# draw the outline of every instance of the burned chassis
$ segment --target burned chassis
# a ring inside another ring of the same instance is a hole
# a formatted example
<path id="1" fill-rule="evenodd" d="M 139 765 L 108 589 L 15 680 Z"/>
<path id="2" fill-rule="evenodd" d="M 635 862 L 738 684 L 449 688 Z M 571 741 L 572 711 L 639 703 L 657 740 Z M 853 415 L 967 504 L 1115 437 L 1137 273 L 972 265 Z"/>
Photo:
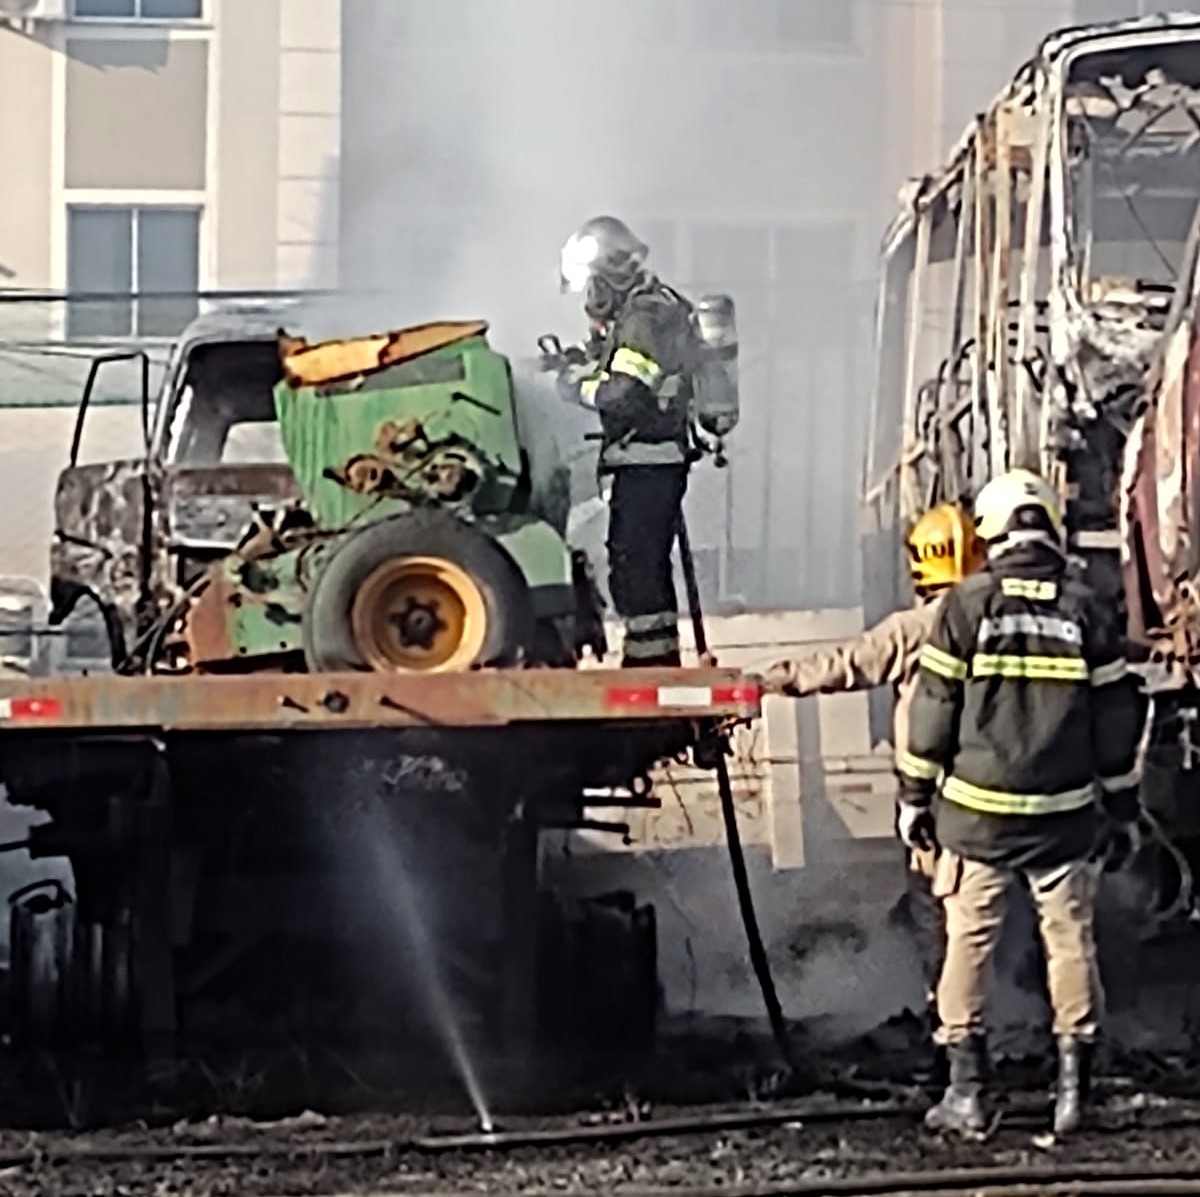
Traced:
<path id="1" fill-rule="evenodd" d="M 571 1044 L 586 1025 L 589 1042 L 630 1047 L 650 1042 L 657 1005 L 653 911 L 617 894 L 568 907 L 538 886 L 538 831 L 585 825 L 588 804 L 649 804 L 648 771 L 664 755 L 704 749 L 724 724 L 758 714 L 759 692 L 730 670 L 539 670 L 410 677 L 369 674 L 167 678 L 106 677 L 0 681 L 0 769 L 12 802 L 41 809 L 52 817 L 31 834 L 31 853 L 71 859 L 76 899 L 59 886 L 42 886 L 12 904 L 14 1032 L 24 1044 L 171 1053 L 181 1033 L 190 1039 L 286 1033 L 305 1035 L 343 1017 L 347 1036 L 385 1031 L 392 1044 L 428 1033 L 431 1015 L 419 990 L 432 973 L 477 1042 L 524 1054 L 534 1043 Z M 238 995 L 260 995 L 251 1019 L 229 1005 L 229 977 Z M 311 947 L 347 941 L 314 968 Z"/>
<path id="2" fill-rule="evenodd" d="M 1200 219 L 1200 18 L 1170 15 L 1067 30 L 1048 37 L 997 100 L 970 126 L 944 170 L 906 189 L 901 213 L 885 237 L 875 394 L 864 481 L 868 615 L 877 616 L 908 601 L 898 545 L 903 529 L 928 504 L 943 498 L 969 500 L 989 476 L 1018 464 L 1040 469 L 1065 499 L 1070 545 L 1096 586 L 1125 616 L 1130 659 L 1153 702 L 1144 797 L 1194 866 L 1200 858 L 1200 810 L 1191 780 L 1197 750 L 1193 730 L 1200 710 L 1197 578 L 1200 574 Z M 1164 902 L 1172 916 L 1191 911 L 1190 881 L 1176 853 L 1147 867 L 1178 899 Z"/>

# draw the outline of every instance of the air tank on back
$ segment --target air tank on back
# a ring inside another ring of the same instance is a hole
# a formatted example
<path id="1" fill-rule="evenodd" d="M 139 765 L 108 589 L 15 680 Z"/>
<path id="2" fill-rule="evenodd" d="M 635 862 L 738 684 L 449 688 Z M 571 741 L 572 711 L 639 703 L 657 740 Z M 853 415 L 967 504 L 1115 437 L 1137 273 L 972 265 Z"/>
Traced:
<path id="1" fill-rule="evenodd" d="M 705 295 L 695 304 L 694 319 L 695 327 L 702 346 L 701 359 L 697 372 L 694 401 L 694 416 L 700 428 L 718 440 L 718 464 L 722 464 L 719 442 L 738 424 L 740 413 L 738 378 L 738 340 L 735 303 L 729 295 Z"/>

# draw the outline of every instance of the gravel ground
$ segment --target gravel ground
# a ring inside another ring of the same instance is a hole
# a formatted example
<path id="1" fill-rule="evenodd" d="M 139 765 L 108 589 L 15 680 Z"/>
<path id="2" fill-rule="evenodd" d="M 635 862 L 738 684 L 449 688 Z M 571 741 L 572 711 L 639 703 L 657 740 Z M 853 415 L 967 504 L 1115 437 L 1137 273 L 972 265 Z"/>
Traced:
<path id="1" fill-rule="evenodd" d="M 431 1154 L 398 1149 L 359 1159 L 324 1159 L 304 1153 L 321 1144 L 402 1142 L 425 1126 L 410 1118 L 372 1116 L 326 1119 L 311 1115 L 271 1125 L 224 1119 L 150 1131 L 139 1128 L 80 1136 L 0 1134 L 0 1157 L 33 1148 L 47 1158 L 0 1172 L 0 1193 L 10 1197 L 319 1197 L 335 1194 L 515 1194 L 579 1192 L 620 1194 L 650 1187 L 725 1186 L 860 1176 L 867 1173 L 1078 1162 L 1200 1166 L 1200 1102 L 1158 1097 L 1127 1089 L 1107 1095 L 1097 1114 L 1098 1126 L 1067 1144 L 1046 1143 L 1040 1134 L 1044 1118 L 1030 1114 L 1015 1117 L 984 1144 L 956 1144 L 930 1136 L 912 1119 L 803 1126 L 647 1139 L 615 1146 L 581 1146 L 505 1152 Z M 149 1149 L 210 1145 L 220 1142 L 263 1151 L 233 1160 L 55 1162 L 52 1155 L 88 1147 Z M 442 1121 L 441 1131 L 473 1128 Z M 507 1127 L 529 1126 L 531 1120 L 514 1120 Z M 681 1112 L 655 1109 L 656 1118 Z"/>
<path id="2" fill-rule="evenodd" d="M 1200 1086 L 1193 1081 L 1200 1052 L 1167 1060 L 1143 1054 L 1108 1062 L 1095 1128 L 1067 1144 L 1045 1143 L 1046 1060 L 1002 1065 L 1002 1086 L 1012 1099 L 1011 1112 L 986 1144 L 946 1143 L 923 1132 L 917 1116 L 646 1138 L 628 1142 L 482 1152 L 423 1152 L 405 1146 L 421 1135 L 474 1133 L 479 1128 L 456 1080 L 425 1078 L 374 1051 L 357 1055 L 321 1054 L 190 1064 L 156 1085 L 99 1069 L 96 1062 L 0 1059 L 0 1122 L 19 1129 L 0 1131 L 0 1197 L 331 1197 L 336 1194 L 621 1193 L 644 1189 L 745 1185 L 925 1169 L 1089 1162 L 1191 1165 L 1200 1171 Z M 501 1129 L 512 1132 L 675 1118 L 732 1109 L 774 1111 L 850 1102 L 847 1085 L 866 1085 L 909 1104 L 923 1100 L 911 1084 L 922 1059 L 910 1027 L 898 1025 L 825 1059 L 803 1053 L 822 1076 L 841 1079 L 838 1092 L 802 1095 L 781 1082 L 772 1045 L 750 1037 L 667 1041 L 652 1060 L 608 1061 L 608 1070 L 564 1068 L 516 1078 L 485 1068 L 490 1093 L 505 1095 Z M 97 1149 L 106 1160 L 70 1158 Z"/>

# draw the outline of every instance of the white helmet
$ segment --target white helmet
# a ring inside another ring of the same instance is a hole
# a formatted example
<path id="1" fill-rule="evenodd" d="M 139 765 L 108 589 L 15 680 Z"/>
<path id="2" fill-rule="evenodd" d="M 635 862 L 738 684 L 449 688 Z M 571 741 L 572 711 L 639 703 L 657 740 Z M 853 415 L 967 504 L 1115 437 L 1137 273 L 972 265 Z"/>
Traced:
<path id="1" fill-rule="evenodd" d="M 649 250 L 622 221 L 608 215 L 589 219 L 562 247 L 560 262 L 561 291 L 582 293 L 594 277 L 599 277 L 617 292 L 623 292 L 633 285 L 641 271 Z"/>
<path id="2" fill-rule="evenodd" d="M 977 531 L 981 539 L 993 544 L 1016 534 L 1028 533 L 1061 544 L 1065 527 L 1061 501 L 1053 487 L 1041 476 L 1027 469 L 1014 469 L 996 477 L 984 486 L 975 500 L 974 511 Z"/>

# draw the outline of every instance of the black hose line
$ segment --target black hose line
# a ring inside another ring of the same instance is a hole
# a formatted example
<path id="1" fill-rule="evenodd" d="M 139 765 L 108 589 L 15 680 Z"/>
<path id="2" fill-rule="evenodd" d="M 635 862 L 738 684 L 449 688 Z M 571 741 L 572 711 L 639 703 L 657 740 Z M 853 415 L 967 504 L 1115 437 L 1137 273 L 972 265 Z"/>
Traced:
<path id="1" fill-rule="evenodd" d="M 801 1076 L 794 1054 L 757 918 L 737 819 L 737 815 L 727 761 L 727 737 L 722 736 L 716 747 L 715 768 L 731 867 L 750 958 L 777 1048 L 788 1071 L 796 1077 Z M 677 534 L 683 576 L 697 653 L 702 660 L 708 656 L 709 650 L 695 569 L 685 517 L 680 512 Z"/>

